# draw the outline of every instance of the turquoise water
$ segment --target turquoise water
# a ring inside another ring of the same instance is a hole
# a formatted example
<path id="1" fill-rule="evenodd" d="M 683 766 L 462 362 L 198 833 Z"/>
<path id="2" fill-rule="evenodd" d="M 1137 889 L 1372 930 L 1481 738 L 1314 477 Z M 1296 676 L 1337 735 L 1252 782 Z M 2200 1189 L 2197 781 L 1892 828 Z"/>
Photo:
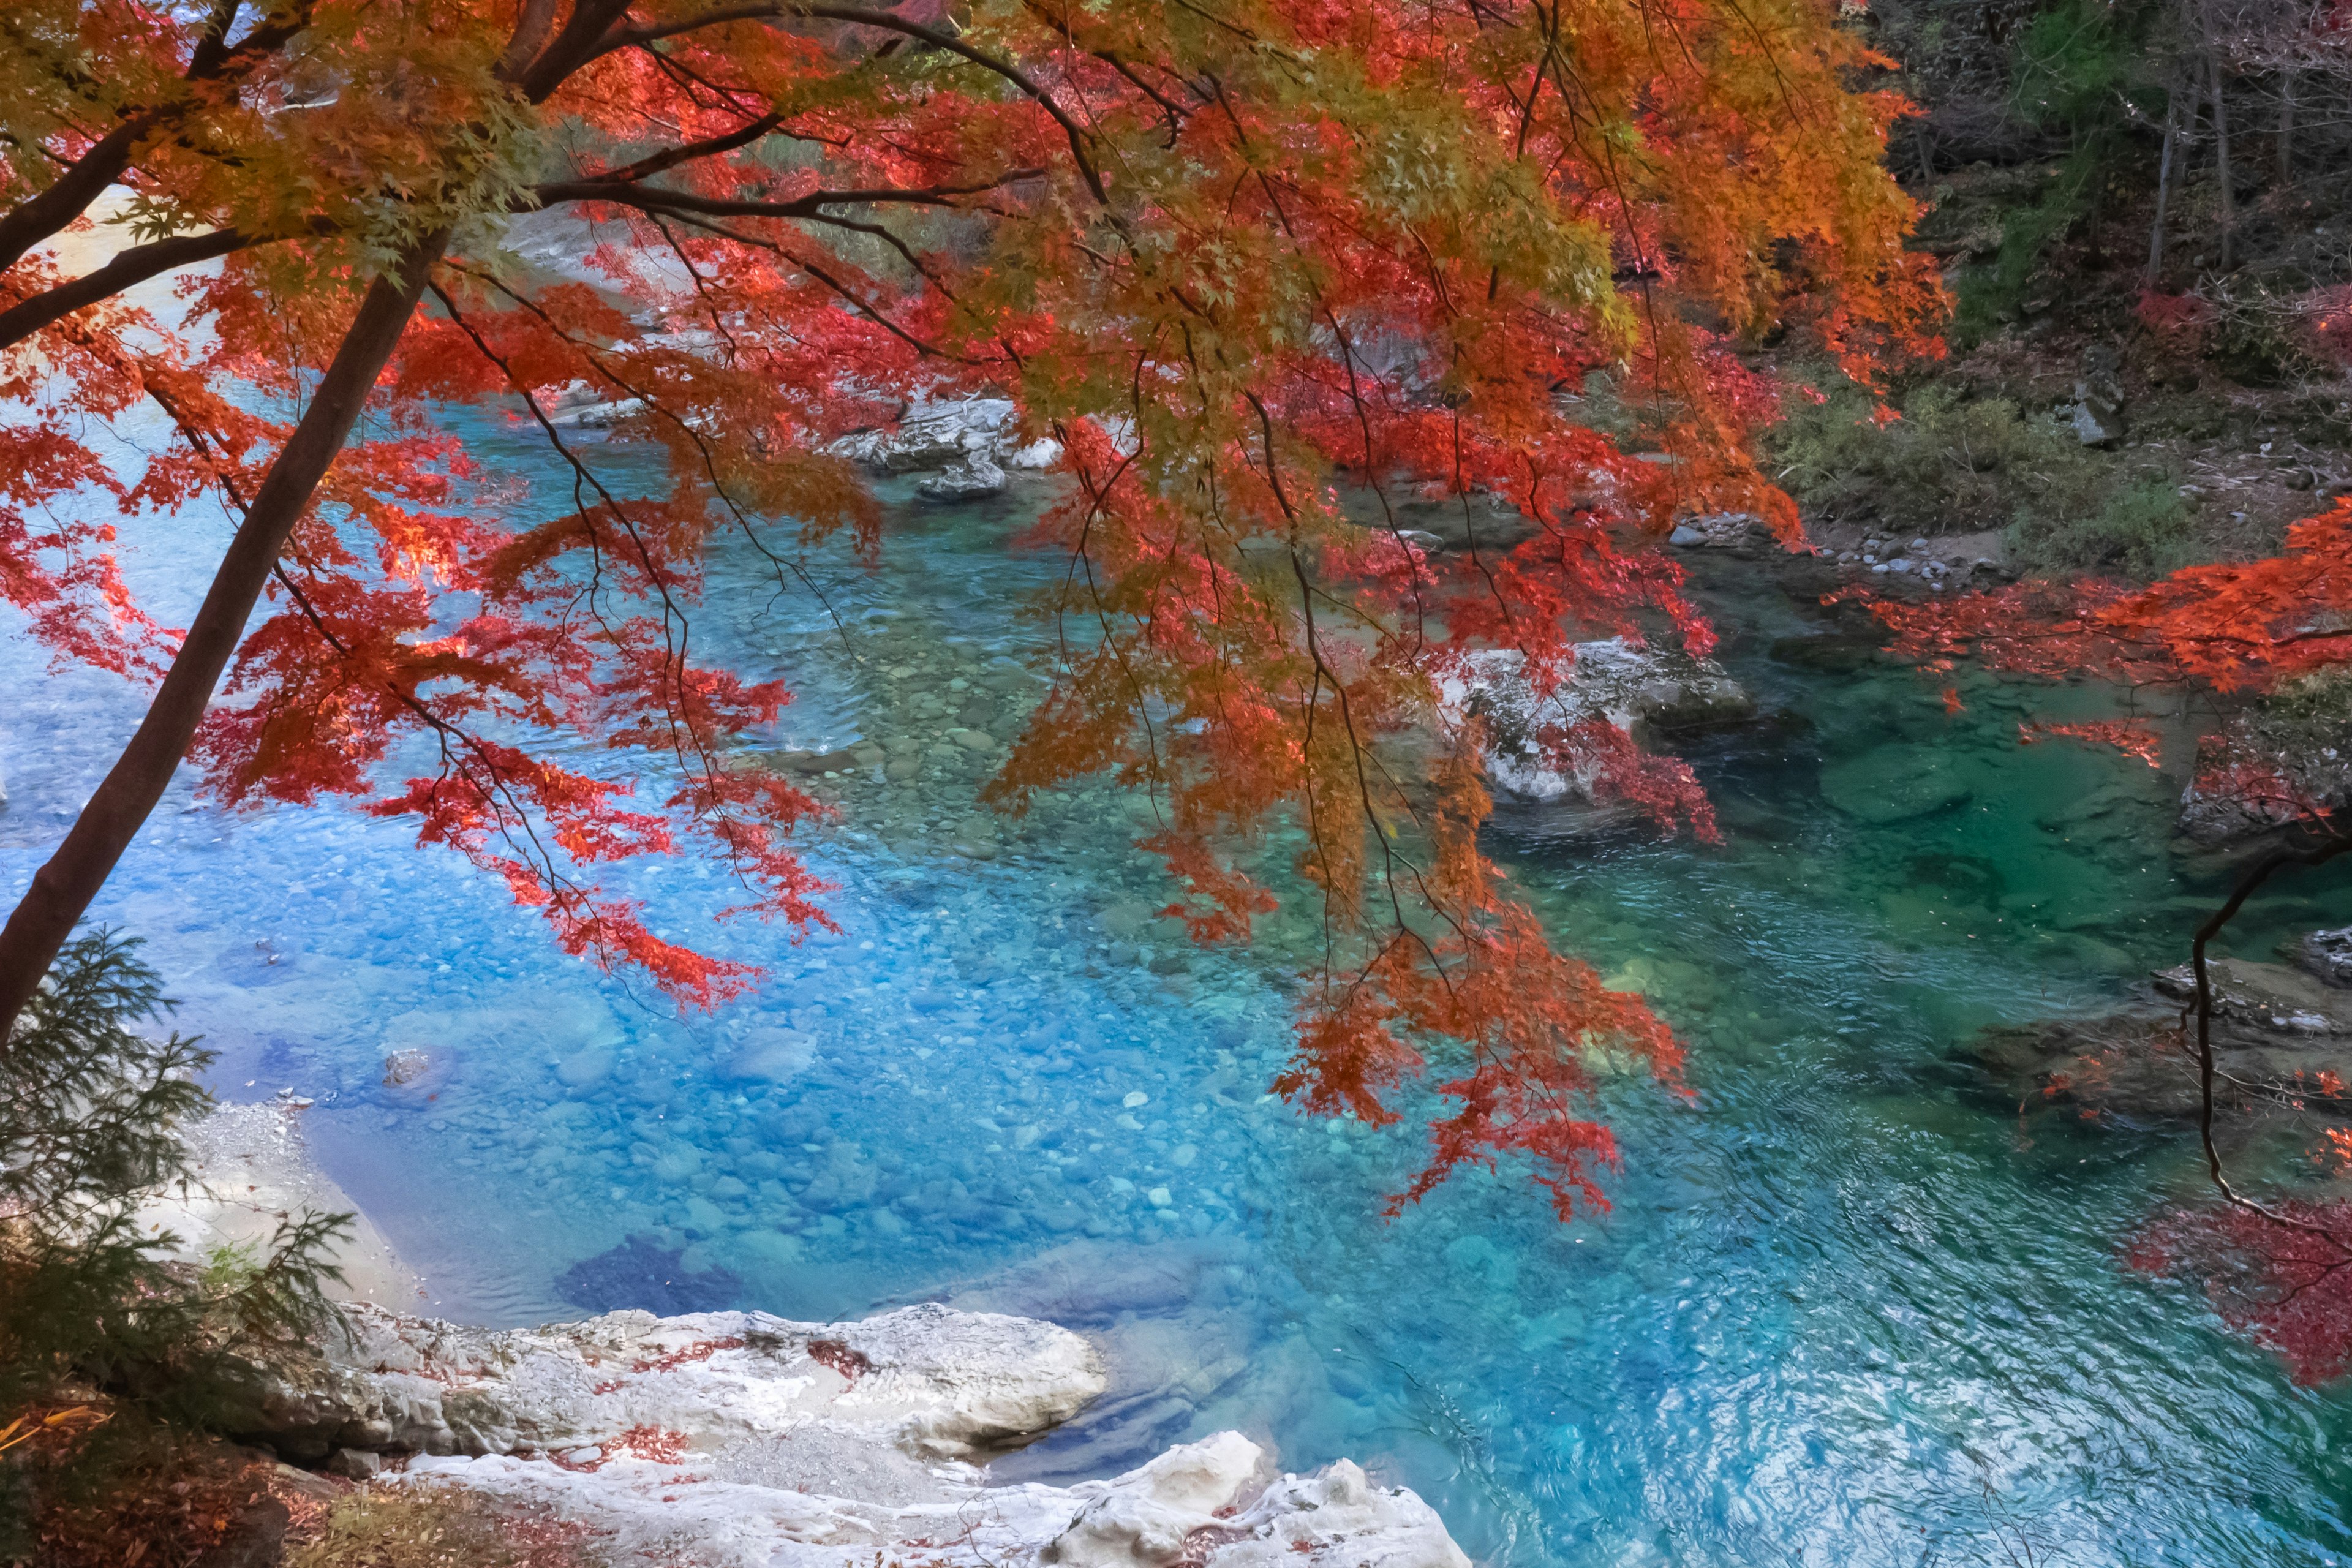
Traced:
<path id="1" fill-rule="evenodd" d="M 1301 1121 L 1262 1091 L 1286 1043 L 1286 931 L 1245 955 L 1196 953 L 1153 924 L 1162 884 L 1129 845 L 1144 807 L 1086 790 L 1009 825 L 973 813 L 982 762 L 922 751 L 917 777 L 835 779 L 844 821 L 808 841 L 844 931 L 793 947 L 759 927 L 706 936 L 717 879 L 678 862 L 635 877 L 669 930 L 769 963 L 775 978 L 757 1000 L 699 1020 L 562 958 L 492 884 L 341 808 L 226 816 L 175 785 L 98 911 L 143 936 L 234 1100 L 300 1091 L 322 1159 L 429 1280 L 427 1310 L 504 1323 L 616 1305 L 748 1305 L 817 1318 L 925 1297 L 1053 1316 L 1105 1343 L 1118 1382 L 1095 1412 L 996 1467 L 1007 1479 L 1098 1473 L 1227 1425 L 1270 1441 L 1294 1469 L 1349 1454 L 1434 1501 L 1474 1557 L 1501 1564 L 2332 1563 L 2352 1549 L 2343 1397 L 2293 1388 L 2267 1356 L 2222 1334 L 2194 1292 L 2126 1274 L 2118 1243 L 2160 1197 L 2196 1192 L 2185 1140 L 2020 1114 L 1959 1050 L 1976 1026 L 2097 1005 L 2177 949 L 2220 874 L 2169 841 L 2178 777 L 2075 747 L 2014 743 L 2029 695 L 1972 686 L 1957 719 L 1916 675 L 1879 666 L 1738 562 L 1706 562 L 1702 586 L 1769 720 L 1692 746 L 1727 829 L 1720 849 L 1590 830 L 1559 813 L 1506 813 L 1491 834 L 1569 945 L 1650 997 L 1690 1041 L 1694 1101 L 1612 1084 L 1608 1107 L 1627 1154 L 1608 1215 L 1562 1227 L 1514 1173 L 1462 1179 L 1393 1224 L 1376 1215 L 1419 1156 L 1412 1133 Z M 800 691 L 772 744 L 816 750 L 1017 722 L 1037 634 L 1016 603 L 1052 564 L 1007 552 L 1021 502 L 924 512 L 899 494 L 881 567 L 818 563 L 832 612 L 722 555 L 698 637 L 751 673 L 785 673 Z M 20 889 L 136 718 L 130 693 L 89 672 L 52 673 L 14 633 L 0 647 L 0 895 Z M 194 516 L 139 530 L 133 575 L 183 616 L 226 525 Z M 2251 955 L 2352 905 L 2318 887 L 2287 889 L 2249 911 L 2237 944 Z M 546 459 L 504 428 L 476 425 L 474 449 L 495 465 L 546 477 Z M 415 1046 L 444 1064 L 417 1091 L 382 1087 L 383 1056 Z M 2067 689 L 2032 702 L 2106 712 L 2105 694 Z"/>

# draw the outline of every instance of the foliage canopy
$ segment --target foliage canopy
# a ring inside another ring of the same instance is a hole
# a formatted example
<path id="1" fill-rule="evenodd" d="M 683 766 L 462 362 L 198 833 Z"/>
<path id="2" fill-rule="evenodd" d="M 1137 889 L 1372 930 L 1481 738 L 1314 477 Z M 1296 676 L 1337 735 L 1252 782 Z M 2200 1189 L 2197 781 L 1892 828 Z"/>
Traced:
<path id="1" fill-rule="evenodd" d="M 1233 845 L 1279 818 L 1308 828 L 1299 870 L 1325 907 L 1329 962 L 1304 1004 L 1287 1093 L 1381 1122 L 1434 1040 L 1451 1061 L 1428 1184 L 1464 1161 L 1525 1155 L 1565 1213 L 1612 1154 L 1606 1130 L 1580 1116 L 1588 1047 L 1613 1044 L 1674 1075 L 1675 1044 L 1644 1006 L 1556 953 L 1475 843 L 1486 805 L 1473 726 L 1425 746 L 1442 680 L 1475 647 L 1517 647 L 1545 683 L 1565 677 L 1576 637 L 1708 634 L 1650 541 L 1680 508 L 1750 509 L 1795 539 L 1795 510 L 1748 458 L 1775 398 L 1738 347 L 1793 328 L 1864 382 L 1886 355 L 1932 349 L 1939 291 L 1902 243 L 1915 213 L 1878 162 L 1898 100 L 1852 85 L 1871 60 L 1822 0 L 1249 0 L 858 5 L 782 0 L 261 0 L 164 11 L 119 0 L 34 0 L 5 19 L 0 396 L 0 590 L 59 655 L 164 681 L 150 722 L 0 939 L 0 971 L 47 959 L 188 742 L 226 803 L 355 795 L 501 878 L 572 952 L 644 970 L 688 1005 L 734 995 L 757 971 L 656 937 L 597 868 L 698 845 L 741 882 L 740 913 L 820 923 L 822 889 L 788 843 L 817 804 L 741 753 L 789 695 L 695 659 L 702 552 L 731 533 L 791 582 L 798 551 L 834 538 L 877 547 L 875 503 L 830 443 L 920 398 L 985 389 L 1014 397 L 1025 433 L 1059 442 L 1065 494 L 1030 539 L 1069 563 L 1047 607 L 1066 628 L 1055 688 L 994 788 L 1001 805 L 1098 773 L 1159 795 L 1180 910 L 1202 940 L 1240 939 L 1274 896 L 1232 859 Z M 124 588 L 110 554 L 117 513 L 186 508 L 205 497 L 241 521 L 205 611 L 184 637 L 156 625 Z M 431 417 L 436 400 L 503 397 L 557 447 L 575 482 L 525 514 Z M 559 399 L 606 398 L 667 461 L 667 488 L 632 490 L 563 437 Z M 548 281 L 500 247 L 514 215 L 556 208 L 601 226 L 588 276 Z M 114 184 L 131 193 L 113 224 L 136 244 L 75 280 L 38 247 Z M 149 404 L 169 417 L 172 441 L 126 475 L 91 431 Z M 1624 440 L 1581 426 L 1561 395 L 1605 367 L 1637 416 Z M 1399 522 L 1409 501 L 1462 508 L 1472 548 L 1432 555 Z M 124 300 L 123 283 L 205 258 L 177 320 Z M 1687 794 L 1618 745 L 1636 796 Z M 607 768 L 557 760 L 572 735 L 621 755 Z M 1349 520 L 1339 487 L 1368 496 L 1375 525 Z M 1522 524 L 1480 535 L 1492 500 Z M 51 508 L 78 489 L 112 506 Z"/>

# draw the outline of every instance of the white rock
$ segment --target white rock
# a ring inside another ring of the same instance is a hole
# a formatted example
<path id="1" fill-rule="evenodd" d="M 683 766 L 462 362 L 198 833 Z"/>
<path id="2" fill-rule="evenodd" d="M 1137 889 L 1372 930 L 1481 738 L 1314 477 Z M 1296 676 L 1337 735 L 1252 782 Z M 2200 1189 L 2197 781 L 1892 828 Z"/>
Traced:
<path id="1" fill-rule="evenodd" d="M 490 1331 L 354 1307 L 347 1333 L 330 1333 L 318 1354 L 272 1366 L 258 1381 L 251 1432 L 289 1443 L 454 1454 L 540 1453 L 607 1445 L 635 1428 L 677 1432 L 698 1445 L 770 1440 L 820 1427 L 838 1444 L 953 1456 L 1066 1420 L 1105 1386 L 1098 1357 L 1077 1335 L 1035 1321 L 918 1305 L 847 1325 L 802 1324 L 755 1312 L 703 1313 L 664 1320 L 635 1310 L 532 1330 Z"/>
<path id="2" fill-rule="evenodd" d="M 1263 1470 L 1264 1452 L 1240 1434 L 1226 1432 L 1173 1449 L 1126 1475 L 1063 1488 L 1034 1484 L 992 1489 L 971 1465 L 941 1464 L 902 1484 L 919 1493 L 896 1503 L 748 1481 L 740 1457 L 611 1452 L 590 1469 L 502 1456 L 413 1460 L 404 1479 L 409 1484 L 455 1484 L 534 1507 L 593 1532 L 601 1558 L 618 1568 L 666 1568 L 686 1560 L 706 1568 L 869 1568 L 875 1559 L 967 1568 L 1047 1563 L 1087 1568 L 1164 1568 L 1179 1563 L 1207 1568 L 1469 1568 L 1435 1514 L 1412 1492 L 1373 1487 L 1357 1466 L 1344 1460 L 1309 1477 L 1280 1477 L 1254 1503 L 1234 1511 Z"/>
<path id="3" fill-rule="evenodd" d="M 1081 1507 L 1074 1520 L 1038 1552 L 1041 1561 L 1077 1568 L 1153 1568 L 1181 1556 L 1192 1531 L 1217 1526 L 1216 1510 L 1231 1506 L 1256 1471 L 1263 1456 L 1257 1446 L 1237 1433 L 1224 1432 L 1200 1442 L 1173 1448 L 1112 1483 Z"/>
<path id="4" fill-rule="evenodd" d="M 834 443 L 830 450 L 887 475 L 946 468 L 970 454 L 983 454 L 992 459 L 1008 453 L 1014 430 L 1015 407 L 1010 398 L 966 397 L 934 403 L 919 402 L 909 405 L 894 427 L 858 432 Z"/>
<path id="5" fill-rule="evenodd" d="M 937 503 L 954 503 L 977 500 L 1001 493 L 1010 481 L 1004 469 L 984 451 L 974 451 L 965 455 L 918 486 L 918 492 L 924 500 Z"/>
<path id="6" fill-rule="evenodd" d="M 1437 1513 L 1412 1491 L 1375 1487 L 1355 1463 L 1343 1459 L 1307 1478 L 1285 1476 L 1225 1528 L 1244 1537 L 1210 1551 L 1206 1562 L 1221 1568 L 1469 1568 L 1469 1561 L 1450 1537 Z"/>
<path id="7" fill-rule="evenodd" d="M 1538 738 L 1545 732 L 1600 718 L 1640 742 L 1653 726 L 1718 722 L 1752 716 L 1753 700 L 1718 664 L 1669 649 L 1634 647 L 1621 638 L 1579 643 L 1569 676 L 1549 696 L 1539 699 L 1521 672 L 1525 659 L 1517 650 L 1483 650 L 1467 656 L 1464 671 L 1441 682 L 1440 701 L 1449 715 L 1475 714 L 1487 725 L 1486 771 L 1491 781 L 1508 793 L 1529 800 L 1592 799 L 1592 781 L 1554 768 Z"/>
<path id="8" fill-rule="evenodd" d="M 384 1058 L 383 1081 L 384 1087 L 398 1089 L 415 1085 L 433 1072 L 436 1064 L 433 1054 L 422 1048 L 405 1047 L 392 1051 Z"/>

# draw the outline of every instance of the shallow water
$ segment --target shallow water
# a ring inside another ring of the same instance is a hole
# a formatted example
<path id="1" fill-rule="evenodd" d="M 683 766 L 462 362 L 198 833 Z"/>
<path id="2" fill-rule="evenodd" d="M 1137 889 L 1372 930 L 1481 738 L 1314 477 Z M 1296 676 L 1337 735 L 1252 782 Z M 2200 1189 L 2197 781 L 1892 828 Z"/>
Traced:
<path id="1" fill-rule="evenodd" d="M 1419 1155 L 1411 1132 L 1302 1121 L 1261 1091 L 1286 1044 L 1282 931 L 1243 956 L 1193 952 L 1150 921 L 1163 885 L 1130 847 L 1144 805 L 1087 790 L 1007 825 L 972 812 L 982 763 L 950 746 L 914 779 L 840 778 L 843 823 L 808 840 L 844 931 L 793 946 L 759 927 L 708 938 L 774 971 L 759 999 L 698 1021 L 562 957 L 489 882 L 342 808 L 226 816 L 177 784 L 114 880 L 99 915 L 142 935 L 234 1099 L 301 1091 L 323 1160 L 431 1283 L 428 1310 L 502 1323 L 605 1307 L 748 1305 L 817 1318 L 925 1296 L 1053 1316 L 1102 1340 L 1118 1373 L 1110 1399 L 996 1469 L 1008 1479 L 1097 1473 L 1226 1425 L 1268 1438 L 1294 1469 L 1349 1454 L 1431 1498 L 1473 1556 L 1502 1564 L 2331 1563 L 2352 1547 L 2345 1399 L 2293 1388 L 2269 1358 L 2221 1333 L 2196 1294 L 2119 1268 L 2118 1244 L 2162 1194 L 2196 1192 L 2181 1137 L 2086 1128 L 2006 1105 L 1958 1052 L 1976 1026 L 2096 1004 L 2177 950 L 2218 879 L 2168 835 L 2179 777 L 2065 745 L 2017 746 L 2027 710 L 2108 711 L 2105 694 L 1967 688 L 1968 711 L 1947 716 L 1931 683 L 1857 655 L 1823 616 L 1755 586 L 1753 566 L 1709 562 L 1703 586 L 1729 636 L 1725 657 L 1778 718 L 1693 745 L 1727 829 L 1720 849 L 1577 830 L 1557 813 L 1507 813 L 1491 835 L 1570 946 L 1649 995 L 1691 1043 L 1691 1103 L 1627 1082 L 1608 1094 L 1627 1159 L 1606 1216 L 1562 1227 L 1515 1175 L 1464 1178 L 1392 1224 L 1376 1215 Z M 799 693 L 773 743 L 814 749 L 1017 721 L 1039 633 L 1013 605 L 1050 564 L 1007 552 L 1017 501 L 947 513 L 898 509 L 878 571 L 820 563 L 833 614 L 722 557 L 697 635 L 749 672 L 788 674 Z M 13 633 L 0 647 L 0 896 L 21 888 L 136 718 L 128 692 L 89 672 L 54 673 Z M 183 615 L 225 525 L 191 517 L 137 530 L 134 577 Z M 702 940 L 717 879 L 675 862 L 633 879 L 674 931 Z M 2285 889 L 2241 921 L 2239 952 L 2352 911 L 2323 887 Z M 510 432 L 475 422 L 477 455 L 541 476 L 547 461 Z M 383 1055 L 419 1045 L 446 1066 L 414 1091 L 382 1087 Z"/>

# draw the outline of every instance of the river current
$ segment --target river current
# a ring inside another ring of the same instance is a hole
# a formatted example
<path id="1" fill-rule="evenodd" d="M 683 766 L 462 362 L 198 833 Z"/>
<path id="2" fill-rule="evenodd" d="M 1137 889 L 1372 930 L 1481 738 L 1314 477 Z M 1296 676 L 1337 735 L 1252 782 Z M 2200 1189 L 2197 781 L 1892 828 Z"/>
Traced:
<path id="1" fill-rule="evenodd" d="M 493 882 L 342 805 L 226 815 L 181 778 L 111 882 L 97 916 L 143 938 L 230 1100 L 299 1093 L 320 1157 L 429 1282 L 422 1310 L 503 1324 L 618 1307 L 750 1307 L 824 1319 L 925 1298 L 1055 1318 L 1106 1345 L 1117 1383 L 1095 1411 L 994 1467 L 1003 1479 L 1107 1474 L 1177 1441 L 1238 1426 L 1299 1470 L 1346 1455 L 1428 1497 L 1474 1558 L 1506 1568 L 1744 1564 L 2333 1564 L 2352 1550 L 2352 1407 L 2223 1331 L 2194 1289 L 2127 1272 L 2120 1247 L 2156 1204 L 2198 1192 L 2183 1136 L 2089 1126 L 2008 1101 L 1963 1049 L 1982 1025 L 2095 1007 L 2180 951 L 2221 876 L 2169 834 L 2180 775 L 2065 744 L 2018 745 L 2022 716 L 2108 711 L 2105 694 L 1963 684 L 1967 710 L 1948 715 L 1932 681 L 1877 661 L 1739 561 L 1701 561 L 1698 586 L 1766 720 L 1691 743 L 1726 829 L 1719 848 L 1507 811 L 1488 836 L 1570 948 L 1650 997 L 1690 1045 L 1690 1100 L 1618 1082 L 1605 1095 L 1626 1156 L 1606 1215 L 1561 1226 L 1517 1171 L 1462 1177 L 1391 1223 L 1379 1210 L 1421 1156 L 1416 1131 L 1303 1120 L 1263 1091 L 1287 1047 L 1287 976 L 1305 936 L 1278 923 L 1247 953 L 1195 952 L 1156 922 L 1161 874 L 1132 847 L 1149 805 L 1088 788 L 1007 823 L 974 810 L 987 760 L 947 731 L 1009 733 L 1034 692 L 1042 630 L 1019 605 L 1053 565 L 1008 548 L 1034 493 L 948 511 L 896 490 L 880 566 L 816 559 L 829 609 L 722 548 L 696 629 L 702 656 L 793 684 L 774 749 L 889 742 L 918 763 L 824 780 L 844 815 L 804 840 L 841 933 L 709 927 L 725 889 L 690 861 L 625 873 L 672 934 L 770 967 L 759 996 L 701 1018 L 564 957 Z M 0 897 L 19 891 L 136 721 L 136 696 L 110 677 L 51 668 L 14 626 L 0 632 Z M 184 620 L 227 525 L 194 512 L 130 529 L 131 574 L 162 615 Z M 2352 914 L 2352 900 L 2321 886 L 2285 888 L 2241 921 L 2239 952 Z M 542 448 L 505 423 L 461 414 L 476 458 L 566 494 Z M 383 1058 L 416 1047 L 437 1062 L 425 1084 L 386 1088 Z"/>

